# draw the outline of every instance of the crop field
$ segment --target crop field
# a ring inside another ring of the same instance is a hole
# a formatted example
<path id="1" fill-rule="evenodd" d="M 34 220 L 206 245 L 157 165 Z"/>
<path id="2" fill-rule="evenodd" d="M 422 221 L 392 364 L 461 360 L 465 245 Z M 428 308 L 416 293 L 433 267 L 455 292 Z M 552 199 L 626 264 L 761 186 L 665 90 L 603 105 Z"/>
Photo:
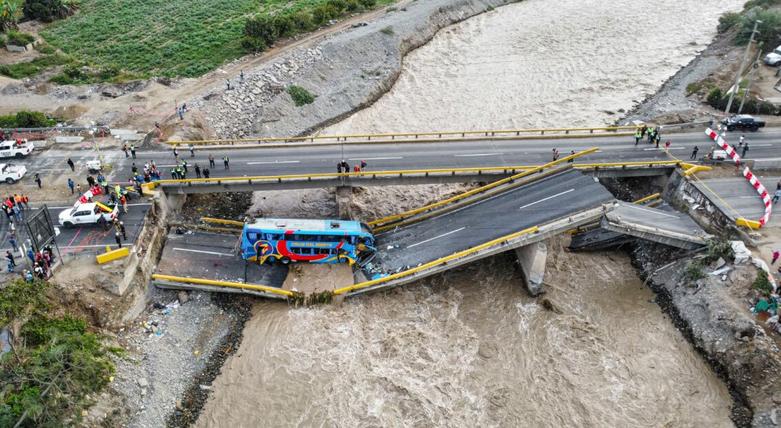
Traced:
<path id="1" fill-rule="evenodd" d="M 143 76 L 159 75 L 164 76 L 198 76 L 214 69 L 224 62 L 245 54 L 241 41 L 245 23 L 248 17 L 260 13 L 273 13 L 283 9 L 292 10 L 317 4 L 323 0 L 302 0 L 296 1 L 270 0 L 81 0 L 78 14 L 50 25 L 42 34 L 48 43 L 82 62 L 104 67 L 115 67 Z"/>

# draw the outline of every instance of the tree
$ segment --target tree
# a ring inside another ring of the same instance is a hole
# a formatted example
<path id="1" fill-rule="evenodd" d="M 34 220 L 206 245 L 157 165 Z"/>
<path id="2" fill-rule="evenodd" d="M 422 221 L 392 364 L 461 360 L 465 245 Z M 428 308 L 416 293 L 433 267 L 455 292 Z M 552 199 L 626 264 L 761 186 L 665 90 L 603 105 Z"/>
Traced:
<path id="1" fill-rule="evenodd" d="M 4 31 L 12 28 L 16 28 L 17 21 L 22 17 L 23 9 L 23 0 L 0 0 L 0 30 Z"/>
<path id="2" fill-rule="evenodd" d="M 29 19 L 38 19 L 44 22 L 49 22 L 66 17 L 74 12 L 78 3 L 76 0 L 26 0 L 24 7 L 24 16 Z"/>

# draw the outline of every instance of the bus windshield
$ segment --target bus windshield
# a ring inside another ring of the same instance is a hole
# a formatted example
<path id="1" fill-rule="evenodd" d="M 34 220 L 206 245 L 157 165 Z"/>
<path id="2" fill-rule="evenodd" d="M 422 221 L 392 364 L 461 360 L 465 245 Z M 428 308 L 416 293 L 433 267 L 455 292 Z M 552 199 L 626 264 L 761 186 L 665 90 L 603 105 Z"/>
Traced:
<path id="1" fill-rule="evenodd" d="M 370 255 L 375 251 L 373 236 L 366 226 L 356 221 L 308 219 L 286 219 L 266 218 L 244 225 L 241 238 L 242 256 L 245 260 L 257 262 L 261 264 L 279 262 L 286 264 L 292 262 L 327 263 L 353 263 Z"/>

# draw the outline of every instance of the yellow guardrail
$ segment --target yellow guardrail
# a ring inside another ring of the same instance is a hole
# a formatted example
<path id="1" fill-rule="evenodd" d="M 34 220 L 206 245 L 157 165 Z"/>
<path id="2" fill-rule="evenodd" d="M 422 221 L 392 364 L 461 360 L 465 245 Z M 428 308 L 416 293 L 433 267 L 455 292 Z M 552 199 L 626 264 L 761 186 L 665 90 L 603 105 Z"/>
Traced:
<path id="1" fill-rule="evenodd" d="M 652 194 L 634 201 L 633 200 L 633 204 L 641 204 L 647 202 L 651 200 L 657 199 L 661 197 L 661 193 L 655 193 L 653 194 Z"/>
<path id="2" fill-rule="evenodd" d="M 740 217 L 736 219 L 736 225 L 741 226 L 743 226 L 753 230 L 757 230 L 761 228 L 761 225 L 759 221 L 751 220 L 747 219 L 743 217 Z"/>
<path id="3" fill-rule="evenodd" d="M 225 225 L 242 227 L 244 226 L 244 222 L 233 220 L 215 218 L 207 217 L 203 217 L 202 216 L 201 221 L 208 223 L 212 223 Z"/>
<path id="4" fill-rule="evenodd" d="M 565 136 L 575 133 L 589 133 L 584 136 L 599 135 L 616 135 L 620 131 L 633 131 L 638 128 L 633 125 L 628 126 L 594 127 L 554 128 L 510 129 L 486 130 L 417 132 L 399 133 L 319 135 L 292 137 L 270 137 L 181 141 L 169 141 L 164 143 L 172 146 L 189 145 L 232 145 L 238 143 L 278 143 L 327 141 L 344 142 L 357 139 L 376 142 L 389 141 L 398 141 L 397 138 L 425 139 L 443 139 L 457 137 L 462 138 L 519 137 L 523 135 L 534 134 L 542 136 L 548 134 L 559 134 Z"/>
<path id="5" fill-rule="evenodd" d="M 104 264 L 109 262 L 115 260 L 125 257 L 129 255 L 129 247 L 125 247 L 114 250 L 111 250 L 110 246 L 106 245 L 106 252 L 101 254 L 96 255 L 96 260 L 98 264 Z"/>
<path id="6" fill-rule="evenodd" d="M 408 276 L 421 271 L 444 264 L 448 262 L 462 257 L 467 256 L 482 250 L 525 235 L 538 232 L 539 228 L 535 226 L 487 242 L 483 244 L 453 254 L 413 268 L 384 277 L 355 284 L 351 286 L 340 288 L 333 291 L 333 294 L 338 295 L 347 293 L 387 282 Z"/>
<path id="7" fill-rule="evenodd" d="M 159 180 L 142 184 L 145 190 L 150 191 L 162 184 L 181 184 L 204 183 L 220 184 L 226 182 L 276 181 L 281 182 L 285 180 L 327 178 L 336 178 L 388 176 L 399 176 L 419 174 L 428 175 L 438 174 L 477 173 L 526 171 L 532 169 L 540 168 L 540 165 L 521 165 L 515 166 L 479 167 L 453 168 L 368 171 L 345 173 L 321 173 L 295 174 L 271 176 L 242 176 L 187 179 L 176 180 L 172 179 Z M 678 161 L 634 161 L 626 162 L 572 164 L 575 169 L 613 168 L 622 167 L 645 166 L 651 167 L 658 166 L 689 165 Z"/>
<path id="8" fill-rule="evenodd" d="M 251 284 L 227 281 L 214 280 L 199 278 L 182 277 L 157 274 L 153 274 L 151 278 L 158 280 L 175 282 L 202 285 L 206 285 L 231 288 L 237 288 L 264 292 L 288 297 L 292 297 L 296 294 L 290 291 L 258 284 Z"/>

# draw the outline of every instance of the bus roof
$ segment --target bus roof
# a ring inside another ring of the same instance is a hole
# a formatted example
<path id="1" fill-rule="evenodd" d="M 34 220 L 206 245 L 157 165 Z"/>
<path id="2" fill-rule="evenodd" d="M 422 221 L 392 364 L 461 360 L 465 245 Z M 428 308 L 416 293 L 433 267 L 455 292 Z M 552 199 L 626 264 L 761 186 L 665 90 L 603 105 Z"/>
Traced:
<path id="1" fill-rule="evenodd" d="M 261 218 L 252 223 L 245 226 L 250 229 L 274 230 L 281 231 L 293 230 L 297 232 L 313 232 L 318 233 L 339 232 L 350 233 L 354 234 L 363 232 L 360 222 L 354 221 L 319 219 L 292 219 L 270 218 Z"/>

